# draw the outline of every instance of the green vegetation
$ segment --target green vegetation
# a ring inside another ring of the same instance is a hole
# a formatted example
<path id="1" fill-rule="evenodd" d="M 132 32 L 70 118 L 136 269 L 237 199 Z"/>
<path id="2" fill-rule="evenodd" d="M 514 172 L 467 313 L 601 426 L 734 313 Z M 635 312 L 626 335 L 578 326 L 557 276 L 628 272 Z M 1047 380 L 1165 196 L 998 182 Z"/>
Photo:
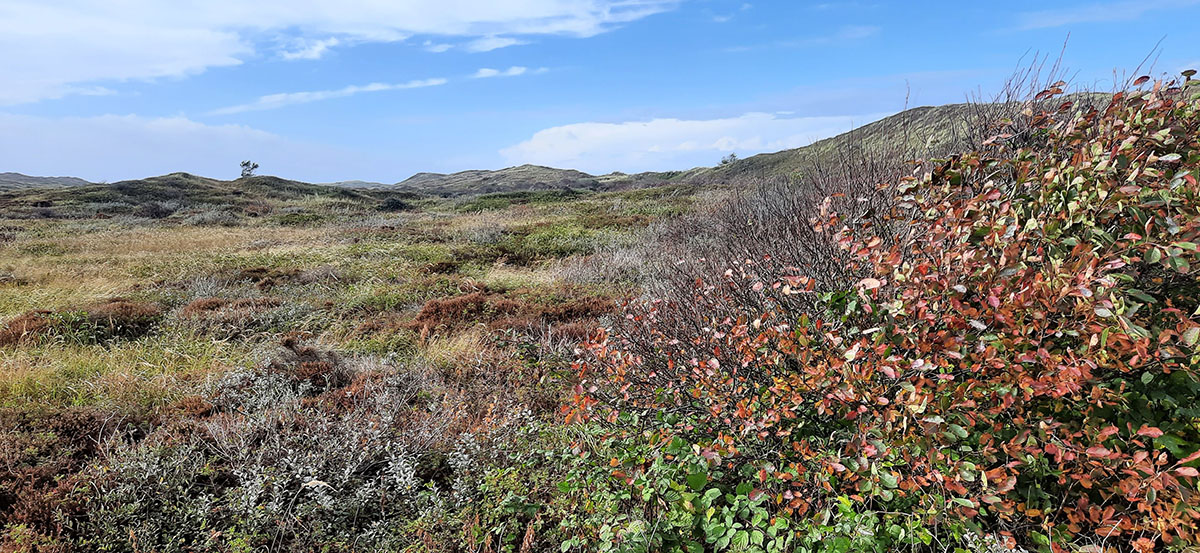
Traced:
<path id="1" fill-rule="evenodd" d="M 1147 84 L 1115 96 L 1063 95 L 1058 82 L 1026 101 L 925 109 L 907 114 L 940 137 L 939 157 L 906 162 L 913 126 L 886 122 L 799 153 L 758 156 L 677 174 L 590 176 L 533 167 L 455 175 L 418 175 L 429 190 L 344 189 L 256 176 L 223 182 L 182 174 L 105 185 L 23 189 L 0 194 L 0 493 L 0 552 L 96 551 L 832 552 L 869 551 L 1188 551 L 1200 540 L 1200 350 L 1200 89 L 1188 74 L 1183 82 Z M 514 190 L 513 183 L 532 174 L 547 185 Z"/>

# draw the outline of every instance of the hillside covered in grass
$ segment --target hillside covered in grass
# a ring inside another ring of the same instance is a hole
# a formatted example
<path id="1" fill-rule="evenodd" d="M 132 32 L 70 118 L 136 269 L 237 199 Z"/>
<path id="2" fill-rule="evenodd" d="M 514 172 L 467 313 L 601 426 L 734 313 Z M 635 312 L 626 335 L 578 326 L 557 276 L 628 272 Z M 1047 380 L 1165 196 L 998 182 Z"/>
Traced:
<path id="1" fill-rule="evenodd" d="M 45 177 L 31 176 L 18 173 L 8 172 L 0 173 L 0 190 L 18 189 L 25 188 L 37 188 L 67 186 L 79 186 L 90 184 L 88 181 L 74 177 Z"/>
<path id="2" fill-rule="evenodd" d="M 110 184 L 0 194 L 0 518 L 0 551 L 462 551 L 788 552 L 913 551 L 1190 551 L 1200 542 L 1200 268 L 1200 89 L 1189 73 L 1177 82 L 1141 82 L 1114 96 L 1066 95 L 1058 82 L 1021 101 L 915 110 L 799 151 L 748 158 L 701 174 L 674 174 L 651 186 L 591 186 L 589 176 L 528 167 L 545 189 L 508 190 L 506 177 L 483 174 L 421 177 L 454 193 L 328 187 L 265 177 L 218 181 L 182 174 Z"/>

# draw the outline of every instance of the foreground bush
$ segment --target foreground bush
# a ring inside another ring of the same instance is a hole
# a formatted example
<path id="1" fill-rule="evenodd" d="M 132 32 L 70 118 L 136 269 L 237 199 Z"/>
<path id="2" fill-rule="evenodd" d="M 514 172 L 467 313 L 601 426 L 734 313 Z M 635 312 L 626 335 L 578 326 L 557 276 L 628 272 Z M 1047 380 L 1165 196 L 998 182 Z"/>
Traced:
<path id="1" fill-rule="evenodd" d="M 46 484 L 37 534 L 9 536 L 11 544 L 44 537 L 62 551 L 416 551 L 455 550 L 461 510 L 480 496 L 480 480 L 508 435 L 532 417 L 512 381 L 497 377 L 499 358 L 489 365 L 453 367 L 453 372 L 419 356 L 400 363 L 367 356 L 347 356 L 308 345 L 292 333 L 266 362 L 227 373 L 208 395 L 188 397 L 167 409 L 157 427 L 138 441 L 91 442 L 100 455 L 89 467 L 57 487 Z M 5 484 L 0 487 L 0 508 L 11 494 Z"/>
<path id="2" fill-rule="evenodd" d="M 608 425 L 597 466 L 627 490 L 600 535 L 624 550 L 883 551 L 897 548 L 1018 547 L 1041 550 L 1136 551 L 1185 548 L 1197 542 L 1200 391 L 1198 240 L 1200 233 L 1200 95 L 1194 81 L 1116 95 L 1107 109 L 1028 110 L 1018 136 L 1007 132 L 991 139 L 992 153 L 956 156 L 887 189 L 895 205 L 876 217 L 856 217 L 824 210 L 810 222 L 815 233 L 837 248 L 854 280 L 831 292 L 802 266 L 779 278 L 763 278 L 757 266 L 780 262 L 753 257 L 698 281 L 686 311 L 667 301 L 633 306 L 627 319 L 591 345 L 582 362 L 572 417 Z M 1041 102 L 1062 92 L 1056 86 L 1038 96 Z"/>

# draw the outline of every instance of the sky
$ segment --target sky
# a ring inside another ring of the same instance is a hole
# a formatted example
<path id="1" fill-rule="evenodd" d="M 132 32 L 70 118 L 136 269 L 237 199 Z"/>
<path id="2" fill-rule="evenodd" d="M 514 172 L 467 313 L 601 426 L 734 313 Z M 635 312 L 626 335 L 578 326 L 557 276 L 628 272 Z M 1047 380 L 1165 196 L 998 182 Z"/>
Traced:
<path id="1" fill-rule="evenodd" d="M 393 183 L 417 173 L 489 169 L 529 163 L 601 173 L 680 169 L 713 165 L 730 152 L 743 156 L 801 146 L 914 106 L 959 102 L 996 93 L 1014 69 L 1040 56 L 1060 57 L 1073 85 L 1105 91 L 1137 72 L 1158 76 L 1200 66 L 1200 0 L 1037 1 L 819 2 L 792 0 L 22 0 L 0 1 L 0 171 L 112 181 L 183 171 L 218 178 L 235 178 L 243 158 L 260 163 L 260 173 L 313 182 L 360 180 Z"/>

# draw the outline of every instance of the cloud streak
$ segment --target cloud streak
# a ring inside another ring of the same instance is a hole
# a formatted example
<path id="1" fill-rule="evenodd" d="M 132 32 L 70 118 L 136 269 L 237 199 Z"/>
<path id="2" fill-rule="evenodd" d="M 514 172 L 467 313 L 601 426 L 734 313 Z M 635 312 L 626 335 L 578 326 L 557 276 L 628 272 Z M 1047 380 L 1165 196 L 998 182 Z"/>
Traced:
<path id="1" fill-rule="evenodd" d="M 295 105 L 351 96 L 364 93 L 390 91 L 420 88 L 444 85 L 449 81 L 443 78 L 433 78 L 392 84 L 386 83 L 373 83 L 366 85 L 354 85 L 334 90 L 310 91 L 272 94 L 259 97 L 255 102 L 221 108 L 211 111 L 208 115 L 228 115 L 254 111 L 271 110 Z"/>
<path id="2" fill-rule="evenodd" d="M 512 66 L 505 70 L 499 70 L 491 68 L 481 68 L 470 77 L 477 79 L 484 78 L 507 77 L 513 77 L 528 74 L 539 74 L 547 72 L 549 70 L 543 67 L 532 70 L 523 66 Z"/>
<path id="3" fill-rule="evenodd" d="M 302 41 L 303 43 L 298 50 L 287 51 L 281 52 L 281 57 L 286 60 L 315 60 L 320 58 L 333 47 L 342 43 L 336 36 L 331 38 L 313 41 Z"/>

